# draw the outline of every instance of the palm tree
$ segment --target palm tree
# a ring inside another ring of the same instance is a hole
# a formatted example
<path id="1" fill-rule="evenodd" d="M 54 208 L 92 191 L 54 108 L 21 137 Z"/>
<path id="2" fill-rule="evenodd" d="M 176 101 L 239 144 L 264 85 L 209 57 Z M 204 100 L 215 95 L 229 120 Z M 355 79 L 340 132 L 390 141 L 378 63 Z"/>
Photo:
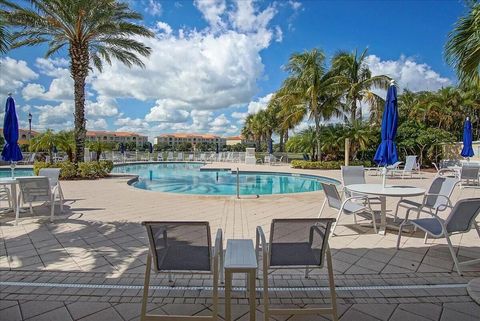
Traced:
<path id="1" fill-rule="evenodd" d="M 153 33 L 145 27 L 133 22 L 143 18 L 140 14 L 131 10 L 126 2 L 115 0 L 30 0 L 33 9 L 14 10 L 10 13 L 8 21 L 12 26 L 20 29 L 13 33 L 13 39 L 12 48 L 48 43 L 47 57 L 62 50 L 66 47 L 70 58 L 70 67 L 71 75 L 74 81 L 75 113 L 75 162 L 83 161 L 86 131 L 85 124 L 85 81 L 90 69 L 90 62 L 101 72 L 104 61 L 110 64 L 112 59 L 116 59 L 130 67 L 134 65 L 145 67 L 139 56 L 148 57 L 152 50 L 140 42 L 137 37 L 154 37 Z"/>
<path id="2" fill-rule="evenodd" d="M 321 120 L 330 118 L 339 106 L 339 94 L 337 80 L 332 74 L 326 72 L 325 63 L 325 55 L 320 49 L 315 49 L 301 53 L 296 53 L 292 54 L 285 69 L 291 74 L 284 82 L 280 92 L 281 96 L 286 95 L 291 98 L 297 103 L 293 106 L 300 104 L 304 104 L 305 108 L 295 108 L 295 113 L 304 111 L 308 114 L 310 119 L 314 120 L 317 139 L 317 151 L 321 151 L 320 140 Z"/>
<path id="3" fill-rule="evenodd" d="M 106 142 L 98 141 L 92 141 L 94 142 L 89 142 L 88 145 L 89 148 L 96 153 L 96 161 L 98 162 L 100 159 L 102 153 L 106 150 L 111 150 L 112 146 L 112 145 Z"/>
<path id="4" fill-rule="evenodd" d="M 383 99 L 371 90 L 375 88 L 385 89 L 389 86 L 390 79 L 388 76 L 382 75 L 373 76 L 366 63 L 367 49 L 365 49 L 359 56 L 356 50 L 352 53 L 342 51 L 336 54 L 332 60 L 332 72 L 340 77 L 338 81 L 342 86 L 344 90 L 346 103 L 346 111 L 350 113 L 350 122 L 353 123 L 357 118 L 362 119 L 362 114 L 361 103 L 363 102 L 370 105 L 371 119 L 377 122 L 381 115 L 381 110 L 384 103 Z"/>
<path id="5" fill-rule="evenodd" d="M 469 12 L 457 21 L 453 30 L 449 33 L 448 40 L 445 46 L 445 53 L 447 62 L 455 68 L 458 76 L 462 83 L 473 86 L 480 87 L 480 41 L 479 37 L 480 31 L 480 3 L 477 1 L 470 1 Z"/>
<path id="6" fill-rule="evenodd" d="M 56 136 L 56 143 L 58 148 L 66 153 L 70 162 L 73 162 L 75 149 L 75 145 L 74 132 L 72 131 L 60 131 Z"/>
<path id="7" fill-rule="evenodd" d="M 10 46 L 12 38 L 11 32 L 7 28 L 8 23 L 7 20 L 9 13 L 9 9 L 20 9 L 17 5 L 9 1 L 5 0 L 0 0 L 0 53 L 3 54 L 7 52 Z"/>
<path id="8" fill-rule="evenodd" d="M 30 151 L 37 152 L 43 151 L 47 151 L 50 159 L 50 163 L 54 164 L 53 163 L 53 151 L 54 147 L 57 143 L 57 137 L 56 135 L 51 129 L 47 129 L 45 132 L 40 134 L 32 139 L 32 142 L 30 146 Z"/>
<path id="9" fill-rule="evenodd" d="M 317 146 L 318 137 L 316 133 L 316 129 L 314 127 L 310 126 L 292 137 L 286 144 L 287 151 L 292 152 L 299 152 L 306 153 L 310 154 L 310 159 L 313 160 L 316 158 Z"/>

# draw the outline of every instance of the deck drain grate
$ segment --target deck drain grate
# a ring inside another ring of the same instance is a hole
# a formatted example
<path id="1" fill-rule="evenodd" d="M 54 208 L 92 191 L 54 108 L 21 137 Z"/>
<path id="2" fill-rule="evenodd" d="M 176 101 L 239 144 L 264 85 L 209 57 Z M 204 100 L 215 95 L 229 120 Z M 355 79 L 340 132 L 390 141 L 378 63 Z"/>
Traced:
<path id="1" fill-rule="evenodd" d="M 144 285 L 100 284 L 74 283 L 59 283 L 37 282 L 14 282 L 6 281 L 4 282 L 0 282 L 0 286 L 34 287 L 67 288 L 79 288 L 102 289 L 114 289 L 137 290 L 142 290 Z M 414 290 L 437 289 L 443 289 L 466 288 L 468 284 L 464 283 L 453 283 L 451 284 L 443 284 L 421 285 L 416 284 L 412 285 L 400 285 L 370 286 L 337 286 L 335 291 L 355 291 L 378 290 Z M 152 285 L 149 289 L 156 290 L 176 290 L 211 291 L 213 287 L 205 286 L 158 286 Z M 295 292 L 310 291 L 329 291 L 329 287 L 269 287 L 270 291 L 276 291 L 280 292 L 285 291 Z M 246 287 L 233 287 L 233 291 L 245 291 Z M 256 291 L 263 291 L 263 287 L 257 287 Z M 223 286 L 218 288 L 223 291 Z"/>

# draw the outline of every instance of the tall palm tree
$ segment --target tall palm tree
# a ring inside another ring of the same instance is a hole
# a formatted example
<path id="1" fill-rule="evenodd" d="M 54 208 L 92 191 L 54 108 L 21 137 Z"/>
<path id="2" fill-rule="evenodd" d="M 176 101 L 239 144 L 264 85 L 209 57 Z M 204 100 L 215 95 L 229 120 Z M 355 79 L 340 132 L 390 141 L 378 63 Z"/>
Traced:
<path id="1" fill-rule="evenodd" d="M 329 119 L 334 113 L 339 104 L 340 95 L 336 95 L 338 87 L 336 80 L 330 73 L 326 72 L 325 63 L 325 54 L 320 50 L 316 48 L 302 53 L 295 53 L 291 55 L 285 69 L 291 74 L 284 82 L 280 91 L 280 95 L 288 95 L 295 98 L 296 102 L 305 105 L 304 109 L 299 108 L 294 111 L 298 112 L 303 110 L 315 124 L 315 130 L 317 137 L 317 146 L 316 150 L 320 152 L 321 148 L 320 138 L 321 122 L 322 119 Z"/>
<path id="2" fill-rule="evenodd" d="M 477 1 L 469 1 L 469 12 L 457 21 L 453 30 L 449 33 L 448 40 L 445 46 L 445 53 L 447 62 L 455 68 L 458 76 L 462 83 L 480 88 L 480 3 Z"/>
<path id="3" fill-rule="evenodd" d="M 11 9 L 20 9 L 17 5 L 9 1 L 5 0 L 0 0 L 0 53 L 2 54 L 6 53 L 9 49 L 12 40 L 12 36 L 10 30 L 8 30 L 8 24 L 7 20 L 9 13 Z"/>
<path id="4" fill-rule="evenodd" d="M 28 0 L 33 5 L 31 9 L 14 10 L 9 15 L 9 23 L 19 30 L 13 33 L 13 39 L 12 48 L 26 45 L 31 46 L 43 43 L 48 43 L 47 57 L 66 48 L 70 59 L 70 67 L 71 75 L 74 81 L 75 119 L 75 128 L 74 132 L 76 145 L 75 162 L 83 161 L 86 131 L 85 124 L 85 81 L 90 69 L 90 62 L 101 72 L 104 61 L 110 64 L 112 59 L 116 59 L 129 67 L 133 65 L 145 67 L 139 56 L 148 57 L 152 50 L 137 39 L 140 37 L 154 37 L 153 33 L 145 27 L 134 22 L 143 18 L 140 14 L 131 10 L 126 2 L 115 0 Z"/>
<path id="5" fill-rule="evenodd" d="M 340 77 L 339 81 L 342 85 L 344 90 L 346 103 L 346 111 L 350 113 L 350 122 L 353 123 L 357 118 L 362 120 L 362 115 L 361 102 L 367 103 L 370 107 L 371 117 L 376 123 L 381 116 L 381 110 L 384 103 L 383 99 L 371 90 L 375 88 L 385 89 L 389 86 L 390 79 L 388 76 L 382 75 L 373 76 L 366 63 L 367 52 L 366 48 L 359 56 L 356 50 L 352 53 L 342 51 L 336 54 L 332 60 L 332 72 Z"/>

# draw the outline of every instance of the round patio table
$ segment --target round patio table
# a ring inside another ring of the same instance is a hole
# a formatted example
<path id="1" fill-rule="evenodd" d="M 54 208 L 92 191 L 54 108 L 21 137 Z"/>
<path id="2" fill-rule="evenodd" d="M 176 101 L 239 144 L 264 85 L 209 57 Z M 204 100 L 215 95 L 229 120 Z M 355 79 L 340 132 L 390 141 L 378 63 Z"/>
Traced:
<path id="1" fill-rule="evenodd" d="M 369 195 L 374 196 L 379 196 L 381 203 L 381 222 L 379 232 L 380 235 L 385 235 L 386 227 L 386 197 L 411 197 L 423 195 L 427 191 L 424 189 L 410 186 L 396 185 L 385 185 L 385 187 L 381 184 L 352 184 L 345 187 L 348 191 L 359 194 Z"/>

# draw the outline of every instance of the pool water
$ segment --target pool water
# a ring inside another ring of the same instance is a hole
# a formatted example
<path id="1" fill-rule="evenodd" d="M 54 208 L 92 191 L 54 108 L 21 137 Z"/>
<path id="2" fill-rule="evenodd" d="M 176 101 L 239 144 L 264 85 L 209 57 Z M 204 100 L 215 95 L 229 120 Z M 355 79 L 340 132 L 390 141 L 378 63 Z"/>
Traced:
<path id="1" fill-rule="evenodd" d="M 21 168 L 16 168 L 14 172 L 14 176 L 16 177 L 25 176 L 33 176 L 33 170 L 31 169 Z M 0 178 L 11 177 L 11 170 L 9 169 L 4 168 L 0 169 Z"/>
<path id="2" fill-rule="evenodd" d="M 132 185 L 138 188 L 155 191 L 185 194 L 210 195 L 236 195 L 236 173 L 233 173 L 229 170 L 199 170 L 204 164 L 192 163 L 157 163 L 155 164 L 146 164 L 124 165 L 116 166 L 112 172 L 119 173 L 127 173 L 139 175 L 139 180 Z M 334 183 L 337 185 L 338 181 L 324 177 L 299 175 L 284 173 L 268 173 L 240 172 L 239 177 L 239 186 L 241 195 L 263 195 L 308 192 L 317 191 L 322 189 L 320 182 Z"/>

